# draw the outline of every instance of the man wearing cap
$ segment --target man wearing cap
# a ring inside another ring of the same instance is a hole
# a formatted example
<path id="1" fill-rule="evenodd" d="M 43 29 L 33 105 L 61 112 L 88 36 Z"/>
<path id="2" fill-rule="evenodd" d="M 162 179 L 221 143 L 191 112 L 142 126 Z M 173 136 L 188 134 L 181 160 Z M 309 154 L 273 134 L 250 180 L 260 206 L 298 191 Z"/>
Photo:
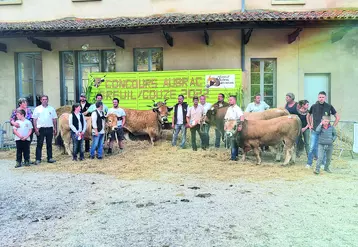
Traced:
<path id="1" fill-rule="evenodd" d="M 287 102 L 285 106 L 285 108 L 290 114 L 294 114 L 298 115 L 299 114 L 298 110 L 297 106 L 298 108 L 298 104 L 299 103 L 295 102 L 295 95 L 292 93 L 287 93 L 286 96 L 286 102 Z"/>
<path id="2" fill-rule="evenodd" d="M 81 111 L 80 111 L 84 116 L 89 117 L 92 115 L 89 113 L 85 114 L 83 114 L 87 112 L 91 105 L 86 99 L 86 95 L 85 93 L 81 93 L 80 98 L 80 102 L 79 102 L 81 109 Z M 85 140 L 85 152 L 89 152 L 90 148 L 90 142 L 89 140 Z"/>
<path id="3" fill-rule="evenodd" d="M 91 105 L 86 99 L 86 95 L 85 93 L 81 93 L 80 98 L 80 99 L 79 103 L 81 108 L 81 112 L 82 114 L 86 112 L 89 108 Z M 90 116 L 89 112 L 88 114 L 84 115 L 86 116 Z"/>

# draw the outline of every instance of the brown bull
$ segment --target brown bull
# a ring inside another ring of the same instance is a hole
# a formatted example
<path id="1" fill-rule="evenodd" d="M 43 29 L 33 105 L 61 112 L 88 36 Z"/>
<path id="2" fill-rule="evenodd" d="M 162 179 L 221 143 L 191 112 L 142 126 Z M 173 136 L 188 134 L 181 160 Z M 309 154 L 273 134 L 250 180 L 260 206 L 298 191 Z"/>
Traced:
<path id="1" fill-rule="evenodd" d="M 292 158 L 293 163 L 295 160 L 295 153 L 294 149 L 296 140 L 301 130 L 301 120 L 295 115 L 290 115 L 271 119 L 269 120 L 245 120 L 242 126 L 242 130 L 239 138 L 237 134 L 237 123 L 235 120 L 226 122 L 225 127 L 226 133 L 229 137 L 235 135 L 239 145 L 244 149 L 243 160 L 246 158 L 246 150 L 253 149 L 257 159 L 257 164 L 261 164 L 260 151 L 260 145 L 265 145 L 274 146 L 283 142 L 286 150 L 286 156 L 283 165 L 287 165 Z"/>
<path id="2" fill-rule="evenodd" d="M 68 155 L 72 155 L 72 152 L 70 147 L 72 142 L 71 137 L 71 130 L 69 124 L 69 115 L 72 113 L 64 113 L 59 117 L 58 122 L 58 132 L 56 138 L 56 145 L 61 146 L 59 147 L 64 147 L 65 151 Z M 85 117 L 87 127 L 86 128 L 85 134 L 84 136 L 84 140 L 91 140 L 92 136 L 92 121 L 91 117 Z M 117 119 L 115 116 L 115 121 L 114 121 L 110 123 L 107 121 L 106 128 L 106 133 L 108 129 L 109 128 L 115 128 L 117 125 Z M 114 114 L 110 114 L 106 117 L 108 117 L 112 115 L 116 116 Z"/>
<path id="3" fill-rule="evenodd" d="M 216 127 L 222 134 L 223 137 L 225 133 L 224 128 L 224 118 L 228 108 L 228 106 L 225 107 L 219 108 L 217 108 L 213 107 L 207 111 L 206 118 L 205 116 L 205 121 L 211 125 Z M 274 109 L 269 109 L 263 112 L 254 112 L 250 113 L 246 112 L 244 114 L 246 120 L 266 120 L 276 118 L 282 116 L 289 115 L 289 112 L 287 110 L 279 108 L 272 108 Z M 275 158 L 279 160 L 279 157 L 278 156 Z"/>
<path id="4" fill-rule="evenodd" d="M 126 121 L 125 126 L 123 126 L 124 129 L 130 132 L 134 135 L 149 135 L 151 142 L 154 147 L 154 141 L 160 137 L 162 131 L 162 127 L 168 120 L 167 118 L 169 113 L 173 108 L 167 106 L 165 101 L 163 102 L 155 103 L 151 110 L 144 110 L 124 109 L 126 116 Z"/>

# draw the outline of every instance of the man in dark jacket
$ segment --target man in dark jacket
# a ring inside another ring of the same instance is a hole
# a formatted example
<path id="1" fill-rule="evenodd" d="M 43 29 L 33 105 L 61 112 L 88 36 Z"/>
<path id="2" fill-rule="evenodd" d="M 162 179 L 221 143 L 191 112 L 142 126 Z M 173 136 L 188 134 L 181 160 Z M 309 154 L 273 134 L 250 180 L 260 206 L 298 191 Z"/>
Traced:
<path id="1" fill-rule="evenodd" d="M 220 129 L 223 129 L 223 126 L 216 126 L 215 131 L 215 147 L 218 148 L 220 147 L 220 143 L 221 139 L 224 139 L 224 137 Z M 212 106 L 215 108 L 220 108 L 225 107 L 230 105 L 228 103 L 224 101 L 225 97 L 226 96 L 222 93 L 219 93 L 218 96 L 218 101 Z"/>
<path id="2" fill-rule="evenodd" d="M 81 107 L 81 113 L 82 113 L 86 112 L 91 105 L 86 99 L 86 95 L 85 93 L 81 93 L 80 97 L 80 101 L 79 103 Z M 91 116 L 91 114 L 89 113 L 85 116 Z"/>
<path id="3" fill-rule="evenodd" d="M 81 113 L 87 112 L 88 108 L 92 105 L 86 100 L 86 95 L 85 93 L 81 93 L 80 98 L 80 102 L 79 102 L 81 109 Z M 85 152 L 89 152 L 90 148 L 90 142 L 89 140 L 85 140 Z M 86 115 L 85 116 L 89 117 L 92 115 L 89 113 Z"/>

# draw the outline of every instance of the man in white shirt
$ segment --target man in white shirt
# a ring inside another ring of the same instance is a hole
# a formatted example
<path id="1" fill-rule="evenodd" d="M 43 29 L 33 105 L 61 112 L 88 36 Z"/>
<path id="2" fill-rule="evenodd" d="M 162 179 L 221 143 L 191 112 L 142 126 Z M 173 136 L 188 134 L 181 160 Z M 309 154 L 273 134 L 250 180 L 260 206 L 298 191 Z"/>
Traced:
<path id="1" fill-rule="evenodd" d="M 110 141 L 109 145 L 108 154 L 112 154 L 113 142 L 118 139 L 118 143 L 120 150 L 123 150 L 123 144 L 124 136 L 123 127 L 125 124 L 126 118 L 126 114 L 124 110 L 118 106 L 119 104 L 119 99 L 117 98 L 112 99 L 113 107 L 108 110 L 108 114 L 115 114 L 117 117 L 117 129 L 111 132 L 110 135 Z"/>
<path id="2" fill-rule="evenodd" d="M 41 105 L 35 108 L 33 115 L 33 122 L 35 133 L 37 136 L 36 159 L 35 164 L 37 165 L 41 163 L 42 152 L 43 142 L 46 137 L 47 159 L 47 163 L 56 163 L 52 156 L 52 142 L 53 136 L 56 136 L 57 132 L 57 116 L 56 112 L 54 108 L 48 105 L 48 95 L 41 95 Z"/>
<path id="3" fill-rule="evenodd" d="M 200 122 L 202 117 L 204 113 L 204 108 L 199 104 L 199 100 L 197 96 L 193 96 L 193 106 L 189 109 L 186 117 L 187 119 L 187 123 L 189 123 L 189 127 L 191 132 L 191 141 L 192 149 L 197 152 L 196 137 L 196 132 L 198 132 L 201 140 L 201 143 L 203 143 L 203 137 L 200 132 Z M 202 148 L 204 151 L 206 148 L 205 144 Z"/>
<path id="4" fill-rule="evenodd" d="M 270 107 L 266 102 L 262 101 L 261 100 L 261 96 L 260 94 L 256 94 L 252 103 L 249 103 L 245 111 L 246 112 L 262 112 L 270 108 Z"/>
<path id="5" fill-rule="evenodd" d="M 181 130 L 182 134 L 182 138 L 180 147 L 183 148 L 185 147 L 186 136 L 186 132 L 187 122 L 186 118 L 188 110 L 188 106 L 186 102 L 182 102 L 184 101 L 184 96 L 179 94 L 178 98 L 178 102 L 174 107 L 174 116 L 172 122 L 172 127 L 174 130 L 172 142 L 172 146 L 176 146 L 178 135 Z"/>
<path id="6" fill-rule="evenodd" d="M 208 124 L 204 121 L 203 124 L 202 142 L 201 143 L 202 147 L 206 148 L 205 149 L 209 147 L 209 135 L 210 125 Z M 200 98 L 200 104 L 203 108 L 204 111 L 203 114 L 205 116 L 207 112 L 211 107 L 212 106 L 210 103 L 206 102 L 206 97 L 205 95 L 201 95 Z"/>
<path id="7" fill-rule="evenodd" d="M 103 156 L 103 147 L 105 128 L 105 115 L 103 111 L 103 104 L 101 101 L 97 101 L 95 105 L 96 105 L 96 110 L 91 114 L 92 122 L 92 144 L 90 152 L 90 158 L 94 160 L 95 154 L 96 149 L 97 151 L 97 158 L 102 160 Z"/>
<path id="8" fill-rule="evenodd" d="M 224 119 L 225 121 L 232 120 L 236 120 L 238 124 L 237 127 L 237 135 L 233 135 L 231 139 L 231 160 L 237 160 L 238 153 L 238 149 L 237 136 L 239 136 L 242 129 L 242 122 L 244 121 L 244 117 L 243 113 L 241 109 L 236 103 L 236 96 L 230 96 L 229 101 L 229 105 L 230 105 L 225 115 Z"/>

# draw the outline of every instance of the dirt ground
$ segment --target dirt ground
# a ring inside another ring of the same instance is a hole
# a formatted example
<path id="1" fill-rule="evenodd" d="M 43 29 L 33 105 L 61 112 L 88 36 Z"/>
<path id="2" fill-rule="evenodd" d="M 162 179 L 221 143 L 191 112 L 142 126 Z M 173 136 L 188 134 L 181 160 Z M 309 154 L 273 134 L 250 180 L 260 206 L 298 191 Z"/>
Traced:
<path id="1" fill-rule="evenodd" d="M 358 162 L 345 153 L 339 159 L 336 153 L 332 161 L 332 174 L 322 173 L 318 176 L 314 175 L 311 169 L 305 169 L 305 158 L 298 159 L 295 165 L 283 167 L 273 161 L 273 155 L 269 153 L 263 154 L 263 165 L 256 166 L 252 155 L 247 162 L 237 162 L 229 161 L 229 150 L 211 148 L 205 151 L 173 148 L 168 141 L 158 142 L 154 148 L 146 141 L 127 142 L 123 153 L 116 149 L 113 155 L 105 156 L 103 160 L 87 160 L 80 162 L 73 162 L 69 156 L 64 155 L 54 147 L 55 164 L 42 163 L 41 165 L 15 169 L 14 164 L 15 150 L 0 152 L 0 231 L 0 246 L 203 246 L 355 246 L 358 240 Z M 31 146 L 33 158 L 35 146 Z"/>

